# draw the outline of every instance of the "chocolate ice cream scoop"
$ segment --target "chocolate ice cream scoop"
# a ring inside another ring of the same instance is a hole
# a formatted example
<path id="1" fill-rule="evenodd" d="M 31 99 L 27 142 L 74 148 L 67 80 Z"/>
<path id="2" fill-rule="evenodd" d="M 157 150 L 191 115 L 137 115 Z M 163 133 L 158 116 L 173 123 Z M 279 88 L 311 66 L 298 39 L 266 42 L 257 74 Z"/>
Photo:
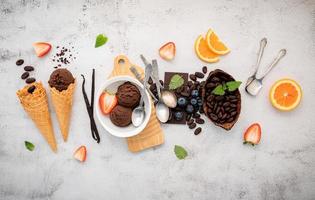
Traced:
<path id="1" fill-rule="evenodd" d="M 54 71 L 53 72 L 50 76 L 50 78 L 48 82 L 50 86 L 51 87 L 55 87 L 58 91 L 62 92 L 60 91 L 66 90 L 71 83 L 74 83 L 74 77 L 73 77 L 71 72 L 64 68 L 61 68 Z"/>
<path id="2" fill-rule="evenodd" d="M 131 122 L 132 109 L 130 108 L 128 108 L 118 105 L 111 111 L 110 115 L 110 119 L 114 125 L 115 124 L 116 126 L 123 127 L 128 126 Z"/>
<path id="3" fill-rule="evenodd" d="M 129 108 L 135 108 L 139 103 L 141 95 L 139 90 L 136 86 L 129 82 L 125 82 L 125 83 L 119 86 L 116 95 L 118 99 L 118 104 Z"/>

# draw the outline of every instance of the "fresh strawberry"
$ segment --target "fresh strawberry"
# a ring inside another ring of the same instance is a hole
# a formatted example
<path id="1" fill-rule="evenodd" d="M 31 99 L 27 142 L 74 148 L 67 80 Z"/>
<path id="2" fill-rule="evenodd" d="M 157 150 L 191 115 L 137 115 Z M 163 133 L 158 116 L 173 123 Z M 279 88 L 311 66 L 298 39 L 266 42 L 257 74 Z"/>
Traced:
<path id="1" fill-rule="evenodd" d="M 257 123 L 252 124 L 250 127 L 248 127 L 244 134 L 244 144 L 249 144 L 253 145 L 253 146 L 258 144 L 260 142 L 261 136 L 261 128 L 259 124 Z"/>
<path id="2" fill-rule="evenodd" d="M 109 114 L 116 105 L 117 105 L 118 101 L 116 95 L 110 94 L 107 92 L 103 92 L 101 96 L 99 98 L 99 105 L 101 110 L 104 115 L 105 115 Z"/>
<path id="3" fill-rule="evenodd" d="M 174 59 L 176 51 L 176 48 L 174 43 L 172 42 L 168 42 L 159 49 L 159 53 L 161 57 L 162 58 L 169 61 L 173 59 Z"/>
<path id="4" fill-rule="evenodd" d="M 86 148 L 85 146 L 81 146 L 75 151 L 74 156 L 74 158 L 82 162 L 84 162 L 86 159 Z"/>
<path id="5" fill-rule="evenodd" d="M 41 42 L 36 42 L 38 43 L 34 43 L 33 46 L 37 56 L 40 57 L 41 57 L 47 54 L 51 49 L 51 45 L 49 43 Z"/>

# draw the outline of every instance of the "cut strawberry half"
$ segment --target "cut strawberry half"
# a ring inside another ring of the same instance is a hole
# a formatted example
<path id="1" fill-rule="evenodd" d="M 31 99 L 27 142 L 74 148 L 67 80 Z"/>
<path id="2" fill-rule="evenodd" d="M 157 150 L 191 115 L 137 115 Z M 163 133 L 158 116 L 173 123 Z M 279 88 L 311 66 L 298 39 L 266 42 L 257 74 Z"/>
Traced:
<path id="1" fill-rule="evenodd" d="M 169 61 L 173 59 L 174 59 L 176 51 L 176 48 L 174 43 L 172 42 L 168 42 L 159 49 L 159 53 L 161 57 L 162 58 Z"/>
<path id="2" fill-rule="evenodd" d="M 49 43 L 43 42 L 36 42 L 38 43 L 34 43 L 33 46 L 37 56 L 40 57 L 41 57 L 47 54 L 51 49 L 51 45 Z"/>
<path id="3" fill-rule="evenodd" d="M 108 93 L 109 92 L 103 92 L 101 96 L 99 98 L 99 105 L 101 110 L 104 115 L 106 115 L 110 113 L 117 104 L 118 102 L 116 95 Z"/>
<path id="4" fill-rule="evenodd" d="M 74 156 L 74 158 L 80 161 L 80 162 L 84 162 L 86 159 L 86 148 L 85 146 L 81 146 L 75 151 Z"/>
<path id="5" fill-rule="evenodd" d="M 244 134 L 244 142 L 242 143 L 247 144 L 256 145 L 260 142 L 261 136 L 261 128 L 259 124 L 257 123 L 252 124 L 250 127 L 248 127 Z"/>

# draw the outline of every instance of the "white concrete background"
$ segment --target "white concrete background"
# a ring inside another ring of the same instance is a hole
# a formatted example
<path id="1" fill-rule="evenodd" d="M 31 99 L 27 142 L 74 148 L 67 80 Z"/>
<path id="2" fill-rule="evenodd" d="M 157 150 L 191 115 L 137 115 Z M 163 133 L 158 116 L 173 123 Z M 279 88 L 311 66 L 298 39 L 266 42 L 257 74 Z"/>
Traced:
<path id="1" fill-rule="evenodd" d="M 289 0 L 273 1 L 246 0 L 241 1 L 223 0 L 208 1 L 166 0 L 153 1 L 137 0 L 85 0 L 23 0 L 19 1 L 1 0 L 0 5 L 0 131 L 0 199 L 16 200 L 43 199 L 76 199 L 137 199 L 141 200 L 176 199 L 199 199 L 315 199 L 315 125 L 314 121 L 315 97 L 314 65 L 315 61 L 315 0 Z M 15 91 L 22 87 L 24 83 L 19 78 L 23 69 L 14 65 L 17 58 L 25 58 L 25 63 L 36 66 L 36 77 L 47 85 L 48 78 L 53 69 L 50 58 L 54 52 L 39 60 L 34 54 L 31 44 L 37 41 L 48 41 L 54 45 L 65 45 L 71 42 L 78 53 L 77 60 L 68 67 L 81 83 L 80 73 L 87 75 L 89 86 L 91 69 L 96 67 L 98 84 L 105 80 L 112 67 L 114 57 L 122 53 L 128 55 L 132 62 L 140 64 L 139 54 L 144 53 L 147 57 L 159 59 L 161 76 L 164 71 L 175 71 L 192 72 L 198 70 L 205 64 L 196 57 L 193 50 L 194 41 L 199 34 L 204 34 L 210 27 L 214 29 L 232 50 L 230 54 L 222 58 L 219 63 L 206 65 L 211 69 L 220 68 L 232 74 L 236 79 L 245 81 L 252 70 L 260 40 L 264 36 L 268 38 L 268 43 L 262 63 L 265 68 L 281 48 L 286 48 L 289 52 L 265 81 L 265 87 L 257 98 L 248 97 L 242 85 L 242 112 L 239 120 L 231 132 L 226 132 L 210 123 L 204 125 L 202 134 L 196 137 L 186 126 L 174 125 L 163 125 L 165 136 L 165 145 L 136 154 L 128 152 L 125 140 L 113 137 L 100 128 L 102 142 L 97 145 L 90 136 L 89 122 L 79 84 L 76 91 L 69 141 L 64 143 L 57 126 L 55 113 L 51 110 L 59 149 L 58 154 L 53 154 L 18 102 Z M 283 113 L 273 109 L 268 100 L 268 91 L 273 82 L 284 77 L 290 77 L 298 81 L 303 89 L 304 95 L 301 105 L 293 112 Z M 242 132 L 253 122 L 260 122 L 263 130 L 261 143 L 255 148 L 242 145 Z M 166 62 L 160 59 L 157 52 L 159 47 L 167 41 L 174 41 L 177 46 L 177 54 L 174 61 Z M 87 161 L 82 165 L 72 158 L 73 151 L 81 144 L 86 145 L 88 150 Z M 173 152 L 175 143 L 184 146 L 190 153 L 186 160 L 177 160 Z M 96 35 L 103 32 L 110 38 L 106 45 L 97 49 L 93 48 Z M 24 146 L 25 139 L 31 141 L 37 146 L 34 152 L 27 151 Z"/>

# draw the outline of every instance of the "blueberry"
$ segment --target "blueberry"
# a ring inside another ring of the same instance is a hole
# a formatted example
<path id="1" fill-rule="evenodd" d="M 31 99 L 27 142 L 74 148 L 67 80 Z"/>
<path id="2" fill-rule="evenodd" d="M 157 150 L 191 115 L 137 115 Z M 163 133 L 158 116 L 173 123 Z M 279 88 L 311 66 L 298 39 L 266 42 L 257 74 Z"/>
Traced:
<path id="1" fill-rule="evenodd" d="M 177 106 L 184 107 L 187 105 L 187 100 L 185 99 L 187 98 L 181 97 L 179 98 L 178 99 L 177 104 L 179 105 Z"/>
<path id="2" fill-rule="evenodd" d="M 179 121 L 182 120 L 184 115 L 183 116 L 183 112 L 176 112 L 175 115 L 175 119 Z"/>
<path id="3" fill-rule="evenodd" d="M 192 90 L 191 95 L 193 97 L 198 97 L 199 95 L 199 94 L 198 90 Z"/>
<path id="4" fill-rule="evenodd" d="M 193 98 L 190 100 L 191 105 L 196 106 L 198 102 L 197 103 L 197 99 Z"/>
<path id="5" fill-rule="evenodd" d="M 194 108 L 190 103 L 188 106 L 187 104 L 186 111 L 188 113 L 193 113 L 194 109 Z"/>

